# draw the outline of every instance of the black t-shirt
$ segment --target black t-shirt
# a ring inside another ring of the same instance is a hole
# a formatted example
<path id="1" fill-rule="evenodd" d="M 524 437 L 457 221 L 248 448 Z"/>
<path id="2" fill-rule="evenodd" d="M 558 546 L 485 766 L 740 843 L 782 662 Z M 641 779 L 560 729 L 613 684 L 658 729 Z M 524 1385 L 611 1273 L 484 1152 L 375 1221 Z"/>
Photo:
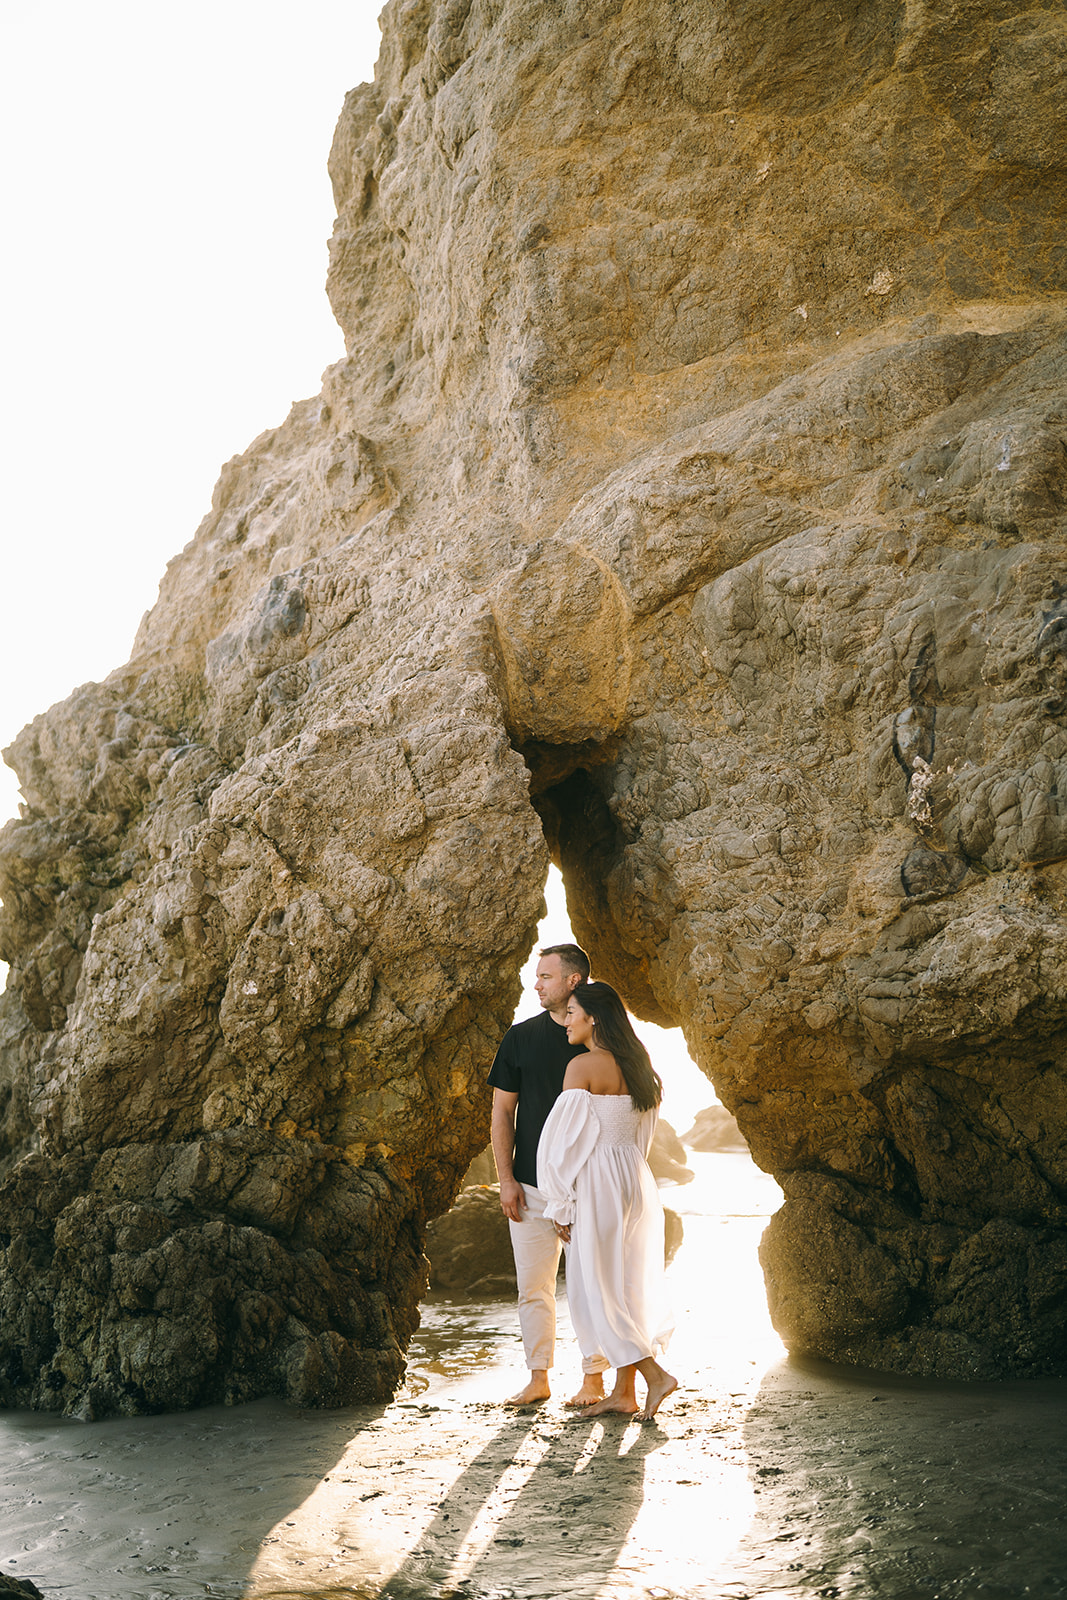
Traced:
<path id="1" fill-rule="evenodd" d="M 518 1182 L 537 1186 L 536 1157 L 537 1147 L 543 1126 L 562 1089 L 567 1066 L 573 1057 L 585 1052 L 585 1045 L 571 1045 L 564 1027 L 556 1022 L 547 1010 L 510 1027 L 502 1040 L 489 1075 L 490 1086 L 518 1095 L 513 1173 Z"/>

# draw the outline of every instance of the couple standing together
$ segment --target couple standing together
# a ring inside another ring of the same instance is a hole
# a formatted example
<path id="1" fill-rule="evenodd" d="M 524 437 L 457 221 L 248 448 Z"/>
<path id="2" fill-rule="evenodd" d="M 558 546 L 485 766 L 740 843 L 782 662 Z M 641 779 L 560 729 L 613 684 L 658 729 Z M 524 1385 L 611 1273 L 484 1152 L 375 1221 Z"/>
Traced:
<path id="1" fill-rule="evenodd" d="M 548 1399 L 555 1335 L 555 1285 L 561 1244 L 568 1244 L 567 1287 L 571 1320 L 583 1357 L 583 1385 L 567 1404 L 589 1417 L 611 1412 L 650 1418 L 678 1384 L 655 1358 L 665 1350 L 673 1325 L 664 1294 L 664 1221 L 658 1191 L 646 1160 L 656 1126 L 662 1086 L 615 990 L 607 983 L 589 981 L 589 960 L 577 944 L 560 944 L 541 950 L 535 984 L 542 1013 L 513 1026 L 502 1041 L 488 1079 L 494 1090 L 492 1137 L 503 1212 L 509 1219 L 518 1282 L 520 1323 L 530 1380 L 508 1404 L 522 1406 Z M 643 1408 L 635 1397 L 638 1372 L 649 1388 Z M 603 1374 L 610 1367 L 617 1371 L 613 1391 L 605 1396 Z"/>

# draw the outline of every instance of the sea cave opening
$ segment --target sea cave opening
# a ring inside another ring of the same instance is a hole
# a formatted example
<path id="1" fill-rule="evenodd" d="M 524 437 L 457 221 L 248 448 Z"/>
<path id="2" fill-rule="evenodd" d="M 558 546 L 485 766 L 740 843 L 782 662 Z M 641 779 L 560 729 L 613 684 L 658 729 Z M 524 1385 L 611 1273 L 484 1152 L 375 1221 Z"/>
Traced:
<path id="1" fill-rule="evenodd" d="M 668 1274 L 678 1325 L 672 1349 L 677 1363 L 690 1371 L 727 1373 L 765 1371 L 783 1358 L 783 1347 L 771 1324 L 757 1252 L 763 1229 L 784 1198 L 775 1180 L 756 1166 L 733 1120 L 688 1050 L 682 1029 L 657 1001 L 646 968 L 622 943 L 611 898 L 620 845 L 613 819 L 594 778 L 587 752 L 524 752 L 532 773 L 531 795 L 543 825 L 551 861 L 544 886 L 545 909 L 531 953 L 521 972 L 522 991 L 514 1021 L 537 1015 L 540 1003 L 533 986 L 540 949 L 572 940 L 588 951 L 594 972 L 618 988 L 664 1082 L 664 1100 L 653 1168 L 667 1215 Z M 501 1215 L 492 1150 L 488 1146 L 472 1163 L 452 1209 L 430 1226 L 426 1247 L 431 1266 L 430 1287 L 422 1305 L 422 1324 L 408 1351 L 407 1395 L 425 1402 L 447 1392 L 485 1399 L 507 1392 L 522 1364 L 509 1227 Z M 565 1309 L 565 1261 L 561 1261 L 557 1292 L 560 1308 L 556 1362 L 561 1386 L 579 1364 Z"/>

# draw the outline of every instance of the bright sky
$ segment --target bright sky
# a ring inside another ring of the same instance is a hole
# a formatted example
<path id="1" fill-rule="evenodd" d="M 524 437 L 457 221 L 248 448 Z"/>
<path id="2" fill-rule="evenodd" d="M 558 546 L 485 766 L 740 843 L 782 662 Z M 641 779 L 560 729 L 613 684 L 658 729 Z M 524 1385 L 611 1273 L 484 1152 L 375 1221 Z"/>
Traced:
<path id="1" fill-rule="evenodd" d="M 333 209 L 325 162 L 345 91 L 372 76 L 379 43 L 376 0 L 186 0 L 178 7 L 133 0 L 10 0 L 0 14 L 0 139 L 5 154 L 2 201 L 8 244 L 0 256 L 5 524 L 1 555 L 5 604 L 0 639 L 0 745 L 6 745 L 27 721 L 85 681 L 101 678 L 127 658 L 141 614 L 154 602 L 165 562 L 190 540 L 207 508 L 221 464 L 286 415 L 292 401 L 318 392 L 322 370 L 344 352 L 323 288 Z M 17 812 L 17 781 L 5 765 L 0 768 L 0 820 Z"/>

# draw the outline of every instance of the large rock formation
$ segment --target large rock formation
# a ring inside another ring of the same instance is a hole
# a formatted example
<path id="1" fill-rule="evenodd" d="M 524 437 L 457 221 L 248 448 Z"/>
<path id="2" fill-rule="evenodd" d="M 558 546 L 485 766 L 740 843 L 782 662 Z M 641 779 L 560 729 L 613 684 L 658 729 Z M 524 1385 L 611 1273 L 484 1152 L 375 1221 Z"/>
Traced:
<path id="1" fill-rule="evenodd" d="M 390 0 L 377 79 L 347 97 L 330 160 L 338 204 L 329 291 L 350 352 L 313 399 L 224 468 L 210 516 L 168 571 L 127 666 L 40 717 L 13 746 L 27 808 L 5 832 L 4 1138 L 0 1382 L 6 1401 L 98 1414 L 284 1390 L 307 1401 L 385 1394 L 397 1378 L 422 1282 L 420 1238 L 486 1137 L 485 1067 L 514 1004 L 550 852 L 563 866 L 576 931 L 640 1016 L 679 1024 L 758 1157 L 787 1191 L 763 1250 L 774 1315 L 792 1346 L 840 1359 L 950 1376 L 1064 1371 L 1067 1345 L 1067 923 L 1067 258 L 1067 17 L 1060 5 L 1004 0 L 837 0 L 784 10 L 756 0 Z"/>

